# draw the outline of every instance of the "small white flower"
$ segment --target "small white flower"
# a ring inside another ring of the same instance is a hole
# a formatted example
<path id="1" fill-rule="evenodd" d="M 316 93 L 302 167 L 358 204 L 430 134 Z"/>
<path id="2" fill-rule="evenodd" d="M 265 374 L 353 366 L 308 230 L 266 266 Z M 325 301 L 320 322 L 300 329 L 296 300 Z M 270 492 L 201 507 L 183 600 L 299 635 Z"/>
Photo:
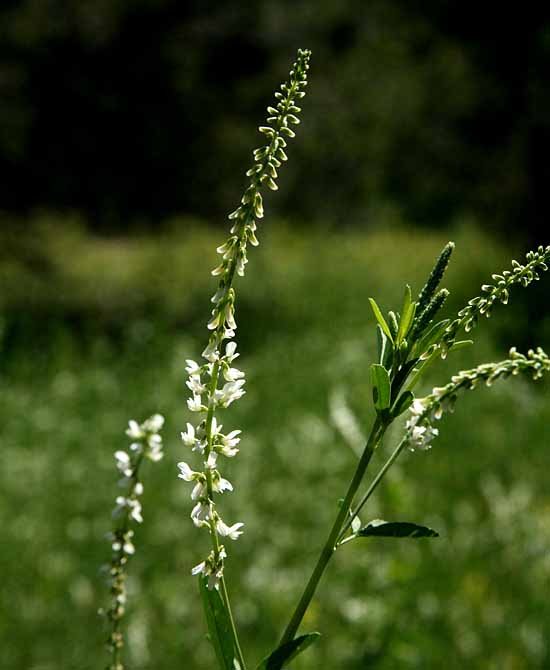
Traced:
<path id="1" fill-rule="evenodd" d="M 212 490 L 218 493 L 222 493 L 227 490 L 228 491 L 233 491 L 233 487 L 231 483 L 227 480 L 219 476 L 219 473 L 215 473 L 212 484 Z"/>
<path id="2" fill-rule="evenodd" d="M 240 437 L 238 437 L 242 431 L 238 430 L 234 430 L 228 434 L 222 436 L 222 443 L 215 447 L 217 451 L 227 457 L 234 457 L 239 451 L 236 447 L 240 442 Z"/>
<path id="3" fill-rule="evenodd" d="M 215 416 L 212 418 L 211 429 L 211 435 L 214 436 L 218 434 L 221 430 L 223 427 L 223 425 L 219 425 L 218 426 L 216 417 Z"/>
<path id="4" fill-rule="evenodd" d="M 132 439 L 142 439 L 145 435 L 143 430 L 135 420 L 130 420 L 128 425 L 129 425 L 128 429 L 126 430 L 126 434 Z"/>
<path id="5" fill-rule="evenodd" d="M 219 445 L 215 447 L 217 451 L 226 457 L 231 458 L 235 456 L 239 451 L 239 449 L 235 448 L 228 447 L 223 445 Z"/>
<path id="6" fill-rule="evenodd" d="M 227 343 L 225 353 L 226 351 L 225 356 L 229 364 L 230 363 L 231 364 L 240 354 L 236 352 L 237 344 L 233 341 Z"/>
<path id="7" fill-rule="evenodd" d="M 233 447 L 240 443 L 240 438 L 236 436 L 241 434 L 242 430 L 235 430 L 222 437 L 224 446 Z"/>
<path id="8" fill-rule="evenodd" d="M 227 293 L 227 287 L 224 286 L 219 288 L 218 289 L 211 299 L 211 302 L 215 304 L 219 303 L 225 297 Z"/>
<path id="9" fill-rule="evenodd" d="M 247 263 L 247 259 L 243 255 L 239 254 L 238 259 L 237 257 L 236 271 L 239 276 L 244 276 L 244 269 Z"/>
<path id="10" fill-rule="evenodd" d="M 114 455 L 115 456 L 117 469 L 125 475 L 126 477 L 130 477 L 132 474 L 131 461 L 129 456 L 126 452 L 122 451 L 116 451 Z"/>
<path id="11" fill-rule="evenodd" d="M 201 396 L 197 395 L 193 395 L 193 397 L 188 399 L 187 401 L 187 405 L 190 411 L 196 412 L 200 412 L 203 408 L 201 400 Z"/>
<path id="12" fill-rule="evenodd" d="M 165 420 L 163 416 L 159 414 L 155 414 L 146 420 L 143 425 L 144 429 L 150 432 L 157 433 L 163 428 Z"/>
<path id="13" fill-rule="evenodd" d="M 202 562 L 198 564 L 192 568 L 191 573 L 193 575 L 203 574 L 207 575 L 207 568 L 206 561 L 202 561 Z"/>
<path id="14" fill-rule="evenodd" d="M 423 450 L 429 449 L 431 440 L 439 434 L 438 429 L 433 428 L 429 425 L 415 426 L 412 431 L 411 440 L 411 448 L 417 448 Z"/>
<path id="15" fill-rule="evenodd" d="M 188 482 L 196 480 L 202 477 L 201 473 L 192 470 L 189 465 L 185 462 L 181 462 L 176 465 L 180 470 L 178 477 Z"/>
<path id="16" fill-rule="evenodd" d="M 142 495 L 144 490 L 143 484 L 140 482 L 136 482 L 134 489 L 134 494 L 137 495 Z"/>
<path id="17" fill-rule="evenodd" d="M 187 422 L 187 432 L 181 432 L 181 438 L 185 446 L 194 447 L 196 442 L 195 431 L 194 426 Z"/>
<path id="18" fill-rule="evenodd" d="M 187 365 L 185 369 L 189 376 L 194 375 L 199 375 L 200 373 L 200 366 L 194 360 L 190 359 L 186 359 L 186 361 Z"/>
<path id="19" fill-rule="evenodd" d="M 142 509 L 141 503 L 137 500 L 129 500 L 129 506 L 131 510 L 130 517 L 138 523 L 143 523 L 143 518 L 141 513 Z"/>
<path id="20" fill-rule="evenodd" d="M 199 481 L 192 490 L 191 497 L 192 500 L 195 501 L 202 497 L 206 494 L 207 490 L 207 485 L 203 482 Z"/>
<path id="21" fill-rule="evenodd" d="M 228 537 L 233 540 L 237 540 L 238 538 L 243 532 L 241 529 L 244 525 L 243 523 L 239 522 L 231 526 L 227 526 L 220 518 L 216 523 L 216 527 L 217 531 L 221 536 Z"/>
<path id="22" fill-rule="evenodd" d="M 237 327 L 234 316 L 234 308 L 232 303 L 228 302 L 225 306 L 224 311 L 225 318 L 225 322 L 228 328 L 234 331 Z"/>
<path id="23" fill-rule="evenodd" d="M 217 253 L 225 257 L 228 252 L 232 252 L 233 249 L 237 240 L 237 238 L 233 236 L 228 239 L 224 244 L 216 248 Z"/>
<path id="24" fill-rule="evenodd" d="M 246 393 L 242 388 L 245 382 L 242 378 L 233 382 L 227 382 L 222 389 L 218 389 L 215 391 L 214 398 L 217 404 L 223 407 L 227 407 L 234 401 L 240 398 Z"/>
<path id="25" fill-rule="evenodd" d="M 191 513 L 191 518 L 195 526 L 199 527 L 207 525 L 207 521 L 209 517 L 210 509 L 208 504 L 205 504 L 201 501 L 196 504 Z"/>
<path id="26" fill-rule="evenodd" d="M 245 377 L 245 373 L 241 371 L 236 368 L 224 368 L 223 375 L 226 381 L 232 382 Z"/>
<path id="27" fill-rule="evenodd" d="M 219 353 L 217 349 L 217 345 L 216 338 L 214 337 L 210 339 L 209 343 L 205 349 L 202 353 L 202 356 L 211 363 L 213 363 L 217 361 L 219 357 Z"/>
<path id="28" fill-rule="evenodd" d="M 160 445 L 162 444 L 151 447 L 148 452 L 147 456 L 151 461 L 155 462 L 159 461 L 163 458 L 162 445 Z"/>
<path id="29" fill-rule="evenodd" d="M 150 448 L 158 448 L 162 443 L 162 438 L 160 435 L 156 434 L 151 434 L 147 439 L 147 443 Z"/>
<path id="30" fill-rule="evenodd" d="M 122 548 L 125 553 L 131 555 L 135 553 L 135 548 L 131 540 L 127 539 L 124 543 Z"/>
<path id="31" fill-rule="evenodd" d="M 213 315 L 209 322 L 208 321 L 207 328 L 210 330 L 214 330 L 218 327 L 220 320 L 220 313 L 217 309 L 213 310 Z"/>
<path id="32" fill-rule="evenodd" d="M 209 455 L 207 460 L 205 463 L 205 468 L 208 470 L 214 470 L 216 466 L 217 456 L 217 455 L 213 450 Z"/>
<path id="33" fill-rule="evenodd" d="M 202 395 L 206 390 L 206 385 L 202 384 L 199 375 L 192 375 L 186 383 L 187 387 L 192 391 L 194 395 Z"/>

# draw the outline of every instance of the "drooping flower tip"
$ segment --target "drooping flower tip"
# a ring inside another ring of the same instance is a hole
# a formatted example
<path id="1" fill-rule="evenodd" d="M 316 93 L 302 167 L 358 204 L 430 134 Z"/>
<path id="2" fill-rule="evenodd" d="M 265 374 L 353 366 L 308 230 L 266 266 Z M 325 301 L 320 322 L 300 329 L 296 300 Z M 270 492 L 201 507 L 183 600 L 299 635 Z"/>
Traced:
<path id="1" fill-rule="evenodd" d="M 232 525 L 233 526 L 228 526 L 219 518 L 216 523 L 216 527 L 217 531 L 221 536 L 228 537 L 233 540 L 237 540 L 243 531 L 240 529 L 244 527 L 244 523 L 239 522 Z"/>

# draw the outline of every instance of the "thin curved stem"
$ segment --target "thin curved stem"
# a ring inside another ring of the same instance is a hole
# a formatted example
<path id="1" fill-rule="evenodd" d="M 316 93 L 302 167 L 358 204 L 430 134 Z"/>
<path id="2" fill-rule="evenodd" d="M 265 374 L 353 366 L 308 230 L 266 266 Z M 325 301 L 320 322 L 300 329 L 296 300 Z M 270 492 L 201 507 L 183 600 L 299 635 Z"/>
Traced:
<path id="1" fill-rule="evenodd" d="M 406 444 L 406 440 L 402 440 L 391 455 L 374 479 L 366 492 L 355 509 L 346 521 L 342 529 L 338 539 L 338 546 L 344 543 L 344 535 L 351 526 L 353 521 L 358 515 L 389 469 L 401 452 Z"/>
<path id="2" fill-rule="evenodd" d="M 235 650 L 238 660 L 242 670 L 246 670 L 246 666 L 242 650 L 238 636 L 236 625 L 233 616 L 224 576 L 220 579 L 221 595 L 225 605 L 230 623 L 234 640 Z"/>

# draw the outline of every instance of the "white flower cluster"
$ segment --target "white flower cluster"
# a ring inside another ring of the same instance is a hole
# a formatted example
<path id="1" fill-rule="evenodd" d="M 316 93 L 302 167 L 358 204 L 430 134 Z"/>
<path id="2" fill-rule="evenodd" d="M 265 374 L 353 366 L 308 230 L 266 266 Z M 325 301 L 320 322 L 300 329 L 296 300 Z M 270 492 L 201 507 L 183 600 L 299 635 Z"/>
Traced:
<path id="1" fill-rule="evenodd" d="M 130 527 L 131 522 L 139 523 L 143 521 L 141 503 L 139 499 L 143 492 L 143 485 L 139 479 L 139 469 L 144 457 L 156 462 L 162 458 L 162 439 L 159 433 L 164 423 L 164 418 L 157 413 L 141 424 L 131 420 L 126 433 L 132 442 L 128 451 L 115 451 L 116 468 L 122 476 L 117 484 L 126 490 L 125 494 L 117 496 L 113 516 L 118 522 L 114 530 L 107 536 L 113 552 L 110 564 L 107 568 L 110 577 L 111 605 L 106 614 L 113 627 L 107 643 L 113 655 L 123 646 L 123 638 L 118 626 L 123 615 L 126 598 L 125 582 L 126 578 L 125 567 L 129 557 L 135 553 L 133 541 L 134 532 Z"/>
<path id="2" fill-rule="evenodd" d="M 142 508 L 139 498 L 143 492 L 143 485 L 138 478 L 139 467 L 144 457 L 154 461 L 159 461 L 163 457 L 162 446 L 162 439 L 159 433 L 164 423 L 164 419 L 161 415 L 155 414 L 140 425 L 134 420 L 129 421 L 129 425 L 126 434 L 133 440 L 128 452 L 120 450 L 114 454 L 118 471 L 123 475 L 118 483 L 119 487 L 127 489 L 126 494 L 117 496 L 116 503 L 113 513 L 114 518 L 123 518 L 139 523 L 143 523 Z M 121 528 L 112 535 L 112 549 L 116 552 L 121 550 L 127 554 L 133 554 L 135 550 L 131 540 L 134 532 L 127 529 L 127 524 L 123 523 Z"/>
<path id="3" fill-rule="evenodd" d="M 423 400 L 415 399 L 410 409 L 410 416 L 406 423 L 408 447 L 412 452 L 416 449 L 426 450 L 431 447 L 430 443 L 439 433 L 438 429 L 432 427 L 426 404 Z M 441 414 L 437 413 L 433 418 L 440 418 Z"/>
<path id="4" fill-rule="evenodd" d="M 192 574 L 202 574 L 208 577 L 208 587 L 216 589 L 223 574 L 223 561 L 226 556 L 224 546 L 218 544 L 217 536 L 236 540 L 242 533 L 243 523 L 226 524 L 215 509 L 213 495 L 233 490 L 232 484 L 220 474 L 218 460 L 220 456 L 231 458 L 237 455 L 241 431 L 237 429 L 223 434 L 223 425 L 218 425 L 214 412 L 218 408 L 225 408 L 244 395 L 244 373 L 233 366 L 233 362 L 238 356 L 235 342 L 231 341 L 226 344 L 223 356 L 211 341 L 203 354 L 207 362 L 201 365 L 192 360 L 187 360 L 188 386 L 192 394 L 188 401 L 188 406 L 191 411 L 206 415 L 196 426 L 187 422 L 187 431 L 180 433 L 184 445 L 202 457 L 203 467 L 201 471 L 195 471 L 185 462 L 179 462 L 179 478 L 195 484 L 190 494 L 194 504 L 191 515 L 194 526 L 207 528 L 212 536 L 216 536 L 213 550 L 206 560 L 193 568 Z M 221 339 L 233 336 L 233 329 L 224 329 Z"/>
<path id="5" fill-rule="evenodd" d="M 291 71 L 289 80 L 275 94 L 276 104 L 268 107 L 267 125 L 258 127 L 267 143 L 253 151 L 254 164 L 247 172 L 250 182 L 243 195 L 239 207 L 228 216 L 232 223 L 229 239 L 216 250 L 222 257 L 220 263 L 211 273 L 219 279 L 217 289 L 211 300 L 214 306 L 207 326 L 211 333 L 208 344 L 202 355 L 208 361 L 202 365 L 187 359 L 188 387 L 192 394 L 187 403 L 189 410 L 203 416 L 197 425 L 187 424 L 187 430 L 181 434 L 184 445 L 199 453 L 203 462 L 203 468 L 196 472 L 185 462 L 178 463 L 180 479 L 194 483 L 191 497 L 194 503 L 191 518 L 196 526 L 208 528 L 212 541 L 212 551 L 208 558 L 192 569 L 193 574 L 201 574 L 208 578 L 208 588 L 217 588 L 223 576 L 223 562 L 226 552 L 218 537 L 228 537 L 235 540 L 242 534 L 243 523 L 225 525 L 215 508 L 214 494 L 233 490 L 231 483 L 222 477 L 218 469 L 218 456 L 233 457 L 238 453 L 240 431 L 234 430 L 226 434 L 222 433 L 222 425 L 218 426 L 215 415 L 216 409 L 225 408 L 244 395 L 245 374 L 231 365 L 237 356 L 234 338 L 237 325 L 235 319 L 235 291 L 232 285 L 235 275 L 243 276 L 247 262 L 247 245 L 258 246 L 256 221 L 264 216 L 262 190 L 264 186 L 276 191 L 277 170 L 287 158 L 285 151 L 288 139 L 296 136 L 291 127 L 299 123 L 296 101 L 304 97 L 310 54 L 309 50 L 299 50 L 298 58 Z"/>
<path id="6" fill-rule="evenodd" d="M 538 380 L 546 373 L 550 372 L 550 359 L 541 347 L 534 350 L 529 350 L 527 355 L 520 354 L 514 346 L 509 352 L 509 358 L 497 363 L 484 364 L 472 369 L 462 371 L 451 377 L 451 381 L 443 387 L 435 387 L 431 394 L 421 399 L 415 399 L 409 411 L 410 415 L 406 423 L 406 433 L 405 440 L 410 450 L 430 448 L 430 441 L 439 434 L 438 429 L 432 427 L 432 422 L 441 418 L 445 411 L 453 411 L 458 392 L 464 390 L 474 390 L 481 382 L 490 387 L 497 379 L 503 379 L 520 374 L 529 374 L 534 380 Z"/>
<path id="7" fill-rule="evenodd" d="M 509 297 L 509 290 L 514 284 L 519 284 L 525 288 L 533 281 L 537 281 L 540 277 L 539 272 L 546 272 L 550 264 L 550 246 L 539 246 L 536 251 L 529 251 L 526 255 L 526 264 L 524 265 L 513 259 L 511 270 L 505 270 L 500 274 L 495 273 L 491 276 L 495 284 L 484 284 L 481 288 L 483 295 L 471 299 L 466 306 L 458 312 L 457 318 L 448 325 L 445 331 L 441 346 L 443 358 L 452 344 L 457 333 L 462 327 L 467 333 L 476 326 L 479 316 L 484 315 L 489 318 L 492 310 L 497 301 L 507 305 Z"/>

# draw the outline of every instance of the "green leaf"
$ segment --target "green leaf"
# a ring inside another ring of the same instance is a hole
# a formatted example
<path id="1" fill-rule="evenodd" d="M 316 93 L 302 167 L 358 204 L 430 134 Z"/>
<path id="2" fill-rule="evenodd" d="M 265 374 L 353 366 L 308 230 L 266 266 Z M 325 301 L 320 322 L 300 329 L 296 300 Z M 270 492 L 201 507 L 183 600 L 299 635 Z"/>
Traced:
<path id="1" fill-rule="evenodd" d="M 202 598 L 210 640 L 214 648 L 218 662 L 220 670 L 234 670 L 234 664 L 235 652 L 233 636 L 230 620 L 222 599 L 217 589 L 208 590 L 207 580 L 202 574 L 199 578 L 199 586 Z"/>
<path id="2" fill-rule="evenodd" d="M 449 325 L 450 321 L 449 319 L 445 319 L 432 325 L 426 332 L 419 341 L 416 342 L 414 346 L 414 351 L 415 355 L 419 356 L 425 352 L 434 344 L 438 342 L 445 329 Z"/>
<path id="3" fill-rule="evenodd" d="M 376 325 L 378 345 L 378 363 L 389 369 L 390 369 L 393 357 L 393 346 L 379 324 Z"/>
<path id="4" fill-rule="evenodd" d="M 302 635 L 289 642 L 282 645 L 273 651 L 267 658 L 263 660 L 257 668 L 257 670 L 281 670 L 284 664 L 288 662 L 304 651 L 320 637 L 320 633 L 315 632 Z"/>
<path id="5" fill-rule="evenodd" d="M 398 345 L 407 335 L 413 322 L 416 310 L 416 303 L 412 302 L 412 297 L 410 285 L 406 285 L 403 305 L 396 341 Z"/>
<path id="6" fill-rule="evenodd" d="M 372 521 L 360 530 L 357 534 L 360 537 L 402 537 L 413 538 L 438 537 L 439 533 L 431 528 L 408 522 L 388 522 L 378 519 Z"/>
<path id="7" fill-rule="evenodd" d="M 414 400 L 414 395 L 411 391 L 407 390 L 401 394 L 394 404 L 392 410 L 392 418 L 395 418 L 399 416 L 409 408 L 412 404 Z"/>
<path id="8" fill-rule="evenodd" d="M 384 366 L 377 364 L 372 364 L 370 368 L 371 380 L 373 391 L 373 399 L 376 410 L 379 412 L 386 410 L 390 407 L 391 395 L 391 384 L 389 374 Z"/>
<path id="9" fill-rule="evenodd" d="M 393 345 L 393 338 L 389 327 L 386 321 L 383 316 L 381 311 L 376 302 L 373 298 L 369 298 L 370 304 L 375 317 L 386 335 L 390 340 Z"/>

